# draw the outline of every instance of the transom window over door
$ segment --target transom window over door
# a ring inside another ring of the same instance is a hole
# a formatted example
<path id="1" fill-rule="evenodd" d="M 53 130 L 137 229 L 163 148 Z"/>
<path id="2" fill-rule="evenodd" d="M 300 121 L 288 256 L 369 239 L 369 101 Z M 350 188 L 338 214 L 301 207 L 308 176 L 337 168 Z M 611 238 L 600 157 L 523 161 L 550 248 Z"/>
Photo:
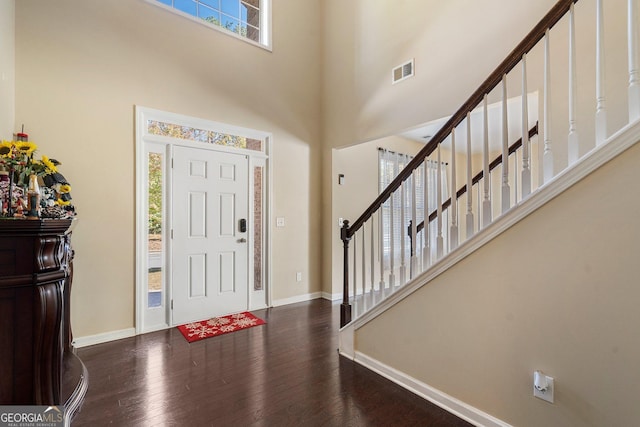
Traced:
<path id="1" fill-rule="evenodd" d="M 155 3 L 168 6 L 171 10 L 180 14 L 194 17 L 211 25 L 215 28 L 232 33 L 243 38 L 260 44 L 269 47 L 268 4 L 271 0 L 151 0 Z"/>

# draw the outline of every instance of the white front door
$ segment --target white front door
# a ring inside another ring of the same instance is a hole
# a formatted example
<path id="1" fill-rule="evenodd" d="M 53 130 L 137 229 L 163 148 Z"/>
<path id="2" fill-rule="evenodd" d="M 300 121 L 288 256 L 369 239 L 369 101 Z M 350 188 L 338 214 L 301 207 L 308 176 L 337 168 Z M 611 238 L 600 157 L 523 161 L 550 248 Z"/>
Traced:
<path id="1" fill-rule="evenodd" d="M 173 154 L 172 211 L 173 236 L 172 245 L 172 296 L 173 302 L 172 321 L 174 325 L 247 310 L 248 306 L 248 246 L 247 242 L 248 198 L 248 157 L 243 155 L 193 148 L 174 146 Z"/>

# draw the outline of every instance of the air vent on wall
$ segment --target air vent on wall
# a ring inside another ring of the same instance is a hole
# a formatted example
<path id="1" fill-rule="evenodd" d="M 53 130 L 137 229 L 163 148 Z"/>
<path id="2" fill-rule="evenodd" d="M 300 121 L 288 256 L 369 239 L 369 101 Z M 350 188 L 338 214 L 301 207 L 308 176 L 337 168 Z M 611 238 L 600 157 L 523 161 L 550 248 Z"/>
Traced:
<path id="1" fill-rule="evenodd" d="M 404 80 L 413 76 L 414 74 L 414 59 L 411 60 L 394 68 L 392 72 L 392 83 L 394 84 Z"/>

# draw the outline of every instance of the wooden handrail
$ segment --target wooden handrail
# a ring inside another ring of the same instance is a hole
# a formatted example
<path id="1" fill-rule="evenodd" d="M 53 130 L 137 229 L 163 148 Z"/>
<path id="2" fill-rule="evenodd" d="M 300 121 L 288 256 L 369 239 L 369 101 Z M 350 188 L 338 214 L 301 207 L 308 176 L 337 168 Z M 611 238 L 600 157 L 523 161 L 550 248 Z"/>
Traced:
<path id="1" fill-rule="evenodd" d="M 509 156 L 516 152 L 522 145 L 522 138 L 520 138 L 509 147 L 508 152 Z M 489 172 L 490 172 L 502 163 L 502 155 L 498 155 L 489 165 Z M 484 171 L 481 171 L 472 178 L 472 185 L 477 183 L 484 177 Z M 529 139 L 538 134 L 538 121 L 529 131 Z M 458 199 L 467 192 L 467 185 L 465 184 L 455 193 Z M 437 208 L 429 215 L 428 220 L 430 222 L 434 221 L 437 217 Z M 451 204 L 451 197 L 442 203 L 442 210 L 449 208 Z M 424 221 L 422 221 L 417 227 L 416 233 L 422 231 L 424 227 Z"/>
<path id="2" fill-rule="evenodd" d="M 364 212 L 345 232 L 346 237 L 352 237 L 380 207 L 422 163 L 466 117 L 467 113 L 473 110 L 482 102 L 484 95 L 492 91 L 502 80 L 502 76 L 510 72 L 521 60 L 524 55 L 530 52 L 533 48 L 544 36 L 547 29 L 551 29 L 569 10 L 572 4 L 579 0 L 559 0 L 552 8 L 506 58 L 439 130 L 425 147 L 417 154 L 388 186 L 380 194 Z"/>

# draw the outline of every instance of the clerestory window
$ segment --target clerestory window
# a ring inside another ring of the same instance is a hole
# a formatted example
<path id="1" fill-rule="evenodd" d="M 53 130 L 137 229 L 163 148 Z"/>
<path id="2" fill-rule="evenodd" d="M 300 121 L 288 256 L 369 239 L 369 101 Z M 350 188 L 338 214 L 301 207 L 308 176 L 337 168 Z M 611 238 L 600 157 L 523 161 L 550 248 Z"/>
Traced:
<path id="1" fill-rule="evenodd" d="M 215 28 L 223 30 L 245 39 L 258 43 L 269 48 L 268 4 L 270 0 L 153 0 L 157 4 L 162 4 L 180 14 L 197 18 L 211 25 Z"/>

